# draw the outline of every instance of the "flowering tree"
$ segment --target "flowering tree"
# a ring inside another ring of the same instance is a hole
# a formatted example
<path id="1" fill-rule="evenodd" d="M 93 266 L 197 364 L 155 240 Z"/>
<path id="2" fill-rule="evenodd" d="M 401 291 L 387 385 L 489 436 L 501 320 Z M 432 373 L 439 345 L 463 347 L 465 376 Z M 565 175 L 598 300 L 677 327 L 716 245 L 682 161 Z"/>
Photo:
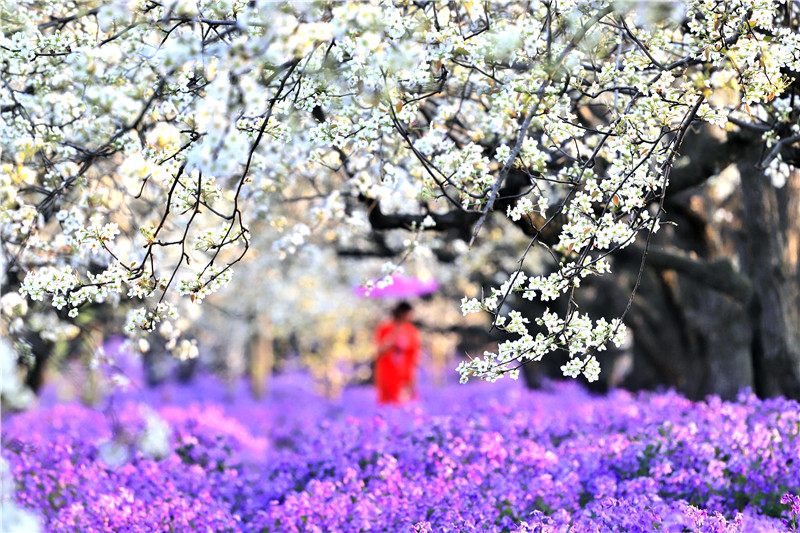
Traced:
<path id="1" fill-rule="evenodd" d="M 127 332 L 135 337 L 159 329 L 175 351 L 191 349 L 179 341 L 178 314 L 227 285 L 252 246 L 281 259 L 306 246 L 332 246 L 342 254 L 395 256 L 385 276 L 410 253 L 451 258 L 496 238 L 487 228 L 506 216 L 529 240 L 503 282 L 461 302 L 463 313 L 489 312 L 495 327 L 516 336 L 494 352 L 460 365 L 461 379 L 517 376 L 520 365 L 561 349 L 570 355 L 562 373 L 597 380 L 600 369 L 595 353 L 625 339 L 625 318 L 642 280 L 648 254 L 664 268 L 687 272 L 719 291 L 735 285 L 757 309 L 766 393 L 800 396 L 797 278 L 772 276 L 775 268 L 797 268 L 797 259 L 785 259 L 785 242 L 797 242 L 796 212 L 776 221 L 769 205 L 784 192 L 796 202 L 799 128 L 796 103 L 800 66 L 797 2 L 760 0 L 659 4 L 593 1 L 300 3 L 246 2 L 31 2 L 23 9 L 4 9 L 2 74 L 3 286 L 37 303 L 28 310 L 9 292 L 6 328 L 17 337 L 26 325 L 20 314 L 44 312 L 67 322 L 95 304 L 124 304 Z M 751 166 L 761 170 L 741 179 L 753 258 L 745 287 L 730 269 L 730 284 L 693 258 L 647 253 L 662 224 L 670 188 L 691 186 L 717 173 L 681 171 L 688 135 L 701 124 L 719 137 L 755 135 Z M 640 267 L 625 304 L 596 318 L 578 308 L 579 287 L 588 277 L 611 272 L 613 256 L 636 254 Z M 554 305 L 536 317 L 512 308 L 513 295 Z M 410 232 L 403 240 L 385 238 L 400 229 Z"/>

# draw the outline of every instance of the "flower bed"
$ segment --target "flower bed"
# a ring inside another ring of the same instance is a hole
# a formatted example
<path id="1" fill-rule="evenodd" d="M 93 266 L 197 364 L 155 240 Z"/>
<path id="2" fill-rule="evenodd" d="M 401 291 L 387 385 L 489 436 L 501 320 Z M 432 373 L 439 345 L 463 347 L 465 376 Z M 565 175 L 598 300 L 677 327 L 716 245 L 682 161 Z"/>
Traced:
<path id="1" fill-rule="evenodd" d="M 276 380 L 269 397 L 258 403 L 240 392 L 231 396 L 210 377 L 193 386 L 115 395 L 99 410 L 45 400 L 36 410 L 7 418 L 3 430 L 3 456 L 13 474 L 16 504 L 38 513 L 48 531 L 745 531 L 797 531 L 800 497 L 800 405 L 786 400 L 761 401 L 748 394 L 736 401 L 693 403 L 673 393 L 633 395 L 621 391 L 595 398 L 573 384 L 556 384 L 548 391 L 527 391 L 508 384 L 456 386 L 426 389 L 420 402 L 400 408 L 378 408 L 370 389 L 350 388 L 337 402 L 316 398 L 303 375 L 286 375 Z"/>

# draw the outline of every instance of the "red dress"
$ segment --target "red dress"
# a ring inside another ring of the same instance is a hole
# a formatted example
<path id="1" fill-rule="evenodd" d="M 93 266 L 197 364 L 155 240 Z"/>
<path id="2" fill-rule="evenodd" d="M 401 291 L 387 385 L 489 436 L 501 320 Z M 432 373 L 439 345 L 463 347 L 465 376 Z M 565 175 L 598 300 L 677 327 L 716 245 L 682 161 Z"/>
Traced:
<path id="1" fill-rule="evenodd" d="M 378 393 L 378 402 L 383 403 L 398 403 L 414 397 L 415 370 L 421 347 L 419 331 L 409 322 L 399 323 L 393 320 L 387 320 L 378 325 L 375 334 L 375 344 L 380 347 L 390 341 L 390 346 L 378 354 L 375 369 L 375 382 Z"/>

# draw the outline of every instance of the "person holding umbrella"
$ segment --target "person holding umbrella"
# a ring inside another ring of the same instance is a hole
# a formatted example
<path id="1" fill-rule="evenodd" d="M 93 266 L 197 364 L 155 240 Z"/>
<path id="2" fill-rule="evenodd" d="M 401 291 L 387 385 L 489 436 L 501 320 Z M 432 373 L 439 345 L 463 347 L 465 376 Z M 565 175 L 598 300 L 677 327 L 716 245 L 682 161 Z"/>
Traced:
<path id="1" fill-rule="evenodd" d="M 398 404 L 416 397 L 416 371 L 421 351 L 420 333 L 412 323 L 413 315 L 413 308 L 405 299 L 430 294 L 438 290 L 438 284 L 434 278 L 421 279 L 394 273 L 388 283 L 379 284 L 376 288 L 372 283 L 368 287 L 360 286 L 355 288 L 356 295 L 364 298 L 403 299 L 392 311 L 392 318 L 380 323 L 375 330 L 375 342 L 377 352 L 374 369 L 374 381 L 378 395 L 378 402 L 386 404 Z"/>
<path id="2" fill-rule="evenodd" d="M 390 404 L 399 404 L 416 397 L 416 368 L 421 350 L 420 333 L 411 321 L 413 317 L 413 308 L 408 302 L 402 301 L 393 310 L 391 319 L 381 322 L 375 330 L 375 343 L 377 347 L 377 357 L 375 365 L 375 385 L 377 390 L 379 403 Z"/>

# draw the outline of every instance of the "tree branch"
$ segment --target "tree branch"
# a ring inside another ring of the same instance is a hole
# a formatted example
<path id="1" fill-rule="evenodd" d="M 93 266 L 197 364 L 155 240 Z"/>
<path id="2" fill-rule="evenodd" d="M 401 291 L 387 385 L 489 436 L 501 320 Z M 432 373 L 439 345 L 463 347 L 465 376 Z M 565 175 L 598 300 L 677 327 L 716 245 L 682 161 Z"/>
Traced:
<path id="1" fill-rule="evenodd" d="M 735 271 L 729 259 L 723 258 L 711 262 L 695 259 L 683 254 L 665 250 L 651 248 L 648 253 L 648 265 L 657 270 L 671 270 L 675 272 L 702 284 L 711 289 L 727 295 L 744 304 L 748 303 L 753 295 L 753 289 L 749 278 Z M 624 249 L 619 250 L 618 254 L 621 259 L 639 259 L 645 251 L 642 246 L 633 244 Z"/>

